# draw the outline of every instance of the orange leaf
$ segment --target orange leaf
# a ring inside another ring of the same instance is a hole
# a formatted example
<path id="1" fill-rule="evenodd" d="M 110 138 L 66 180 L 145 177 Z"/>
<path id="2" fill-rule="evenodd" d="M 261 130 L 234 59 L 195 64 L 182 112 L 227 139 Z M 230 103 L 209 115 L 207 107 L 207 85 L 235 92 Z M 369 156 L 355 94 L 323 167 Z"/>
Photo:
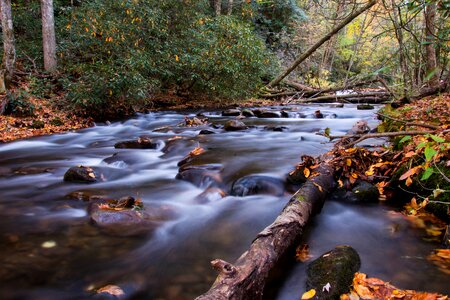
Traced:
<path id="1" fill-rule="evenodd" d="M 421 166 L 417 166 L 415 167 L 410 169 L 402 175 L 399 179 L 400 180 L 404 180 L 409 177 L 418 173 L 418 171 L 423 167 Z"/>
<path id="2" fill-rule="evenodd" d="M 350 167 L 352 164 L 352 160 L 348 158 L 346 160 L 346 165 Z"/>
<path id="3" fill-rule="evenodd" d="M 417 154 L 415 153 L 417 152 L 411 151 L 409 152 L 404 155 L 405 158 L 409 158 Z"/>
<path id="4" fill-rule="evenodd" d="M 310 170 L 308 168 L 304 168 L 303 172 L 305 177 L 308 178 L 310 175 Z"/>
<path id="5" fill-rule="evenodd" d="M 409 176 L 406 180 L 406 183 L 405 181 L 406 186 L 408 186 L 409 187 L 413 182 L 411 178 Z"/>
<path id="6" fill-rule="evenodd" d="M 122 289 L 118 286 L 112 285 L 108 285 L 106 286 L 101 288 L 97 290 L 97 293 L 107 293 L 116 296 L 120 296 L 124 295 L 124 293 Z"/>

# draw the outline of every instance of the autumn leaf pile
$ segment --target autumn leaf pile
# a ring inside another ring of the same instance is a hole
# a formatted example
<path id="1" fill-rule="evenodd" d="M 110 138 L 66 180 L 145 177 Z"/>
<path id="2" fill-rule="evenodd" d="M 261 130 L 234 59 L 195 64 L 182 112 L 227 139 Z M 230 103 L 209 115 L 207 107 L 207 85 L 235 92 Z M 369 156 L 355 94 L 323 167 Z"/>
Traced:
<path id="1" fill-rule="evenodd" d="M 56 109 L 49 99 L 39 99 L 35 97 L 30 97 L 28 100 L 35 108 L 33 115 L 25 117 L 10 116 L 0 115 L 0 142 L 8 142 L 19 139 L 28 138 L 35 136 L 45 135 L 64 132 L 72 130 L 76 130 L 89 127 L 93 125 L 92 120 L 74 116 L 70 116 L 68 112 L 63 111 Z M 53 99 L 53 101 L 57 101 L 57 99 Z"/>

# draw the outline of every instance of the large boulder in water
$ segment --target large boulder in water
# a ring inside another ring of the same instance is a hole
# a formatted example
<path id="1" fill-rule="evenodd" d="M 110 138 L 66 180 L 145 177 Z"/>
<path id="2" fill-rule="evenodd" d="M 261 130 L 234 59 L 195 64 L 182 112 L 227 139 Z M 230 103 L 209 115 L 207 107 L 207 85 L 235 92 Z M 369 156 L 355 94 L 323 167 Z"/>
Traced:
<path id="1" fill-rule="evenodd" d="M 114 147 L 120 149 L 155 149 L 157 148 L 159 144 L 157 142 L 153 142 L 150 138 L 145 136 L 142 136 L 135 140 L 122 141 L 115 144 Z"/>
<path id="2" fill-rule="evenodd" d="M 281 114 L 280 113 L 276 111 L 262 110 L 257 109 L 252 112 L 259 118 L 280 118 L 281 116 Z"/>
<path id="3" fill-rule="evenodd" d="M 86 166 L 74 166 L 76 167 L 71 167 L 64 175 L 64 181 L 70 182 L 87 183 L 93 183 L 98 181 L 97 176 L 93 168 Z"/>
<path id="4" fill-rule="evenodd" d="M 284 192 L 284 183 L 281 179 L 268 176 L 258 175 L 250 175 L 241 178 L 235 181 L 232 186 L 230 194 L 234 196 L 245 196 L 259 194 L 268 194 L 276 196 L 281 196 Z"/>
<path id="5" fill-rule="evenodd" d="M 228 120 L 224 125 L 224 129 L 227 131 L 237 131 L 244 130 L 248 128 L 243 122 L 236 120 Z"/>
<path id="6" fill-rule="evenodd" d="M 316 292 L 314 299 L 340 299 L 340 295 L 348 292 L 352 283 L 354 275 L 359 269 L 361 264 L 359 255 L 351 246 L 337 246 L 336 248 L 322 255 L 317 259 L 310 263 L 307 268 L 307 283 L 306 281 L 307 290 L 314 289 Z"/>
<path id="7" fill-rule="evenodd" d="M 159 206 L 147 207 L 141 210 L 135 210 L 125 207 L 127 203 L 125 205 L 122 210 L 102 208 L 105 204 L 101 205 L 93 204 L 90 213 L 90 218 L 92 223 L 100 228 L 106 233 L 117 236 L 130 236 L 141 235 L 150 233 L 165 221 L 170 220 L 176 217 L 176 213 L 172 207 L 164 205 Z"/>

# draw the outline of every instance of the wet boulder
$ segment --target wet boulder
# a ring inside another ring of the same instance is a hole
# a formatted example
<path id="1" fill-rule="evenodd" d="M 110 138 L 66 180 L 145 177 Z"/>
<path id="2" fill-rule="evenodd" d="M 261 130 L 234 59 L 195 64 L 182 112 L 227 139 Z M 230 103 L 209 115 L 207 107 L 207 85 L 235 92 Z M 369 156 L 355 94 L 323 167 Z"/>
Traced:
<path id="1" fill-rule="evenodd" d="M 360 110 L 371 110 L 375 108 L 373 105 L 367 104 L 359 104 L 358 106 L 357 104 L 357 109 Z"/>
<path id="2" fill-rule="evenodd" d="M 164 156 L 174 156 L 181 155 L 185 153 L 187 148 L 192 148 L 196 146 L 198 144 L 197 141 L 191 139 L 181 138 L 172 138 L 165 142 L 165 145 L 161 151 L 166 155 Z"/>
<path id="3" fill-rule="evenodd" d="M 228 120 L 224 125 L 225 132 L 226 131 L 235 131 L 246 130 L 248 127 L 242 122 L 238 120 Z"/>
<path id="4" fill-rule="evenodd" d="M 346 191 L 342 198 L 345 202 L 360 203 L 370 203 L 377 202 L 379 198 L 379 192 L 378 188 L 374 185 L 366 181 L 358 180 L 355 185 L 351 191 Z"/>
<path id="5" fill-rule="evenodd" d="M 200 135 L 205 135 L 213 134 L 217 133 L 213 131 L 208 129 L 204 129 L 200 131 L 199 134 Z"/>
<path id="6" fill-rule="evenodd" d="M 241 112 L 239 109 L 228 109 L 223 111 L 222 112 L 222 116 L 238 116 L 242 113 Z"/>
<path id="7" fill-rule="evenodd" d="M 98 181 L 97 176 L 94 169 L 90 167 L 86 166 L 74 166 L 76 167 L 71 167 L 64 175 L 64 181 L 68 182 L 89 183 L 93 183 Z"/>
<path id="8" fill-rule="evenodd" d="M 289 128 L 285 126 L 277 125 L 279 126 L 266 126 L 264 129 L 268 131 L 281 132 L 285 131 Z"/>
<path id="9" fill-rule="evenodd" d="M 310 263 L 307 268 L 307 280 L 306 284 L 307 290 L 314 289 L 316 292 L 314 299 L 340 299 L 340 295 L 348 292 L 353 281 L 354 273 L 358 271 L 361 264 L 359 255 L 351 246 L 337 246 L 336 248 L 322 255 L 317 259 Z"/>
<path id="10" fill-rule="evenodd" d="M 276 196 L 280 196 L 284 194 L 284 183 L 281 179 L 268 176 L 260 175 L 249 175 L 236 180 L 232 185 L 231 192 L 230 194 L 234 196 L 245 196 L 259 194 L 268 194 Z"/>
<path id="11" fill-rule="evenodd" d="M 258 114 L 255 113 L 258 118 L 280 118 L 281 116 L 280 112 L 274 111 L 264 110 L 262 110 L 258 112 Z"/>
<path id="12" fill-rule="evenodd" d="M 246 117 L 255 117 L 255 115 L 252 111 L 248 109 L 245 109 L 242 111 L 242 115 Z"/>
<path id="13" fill-rule="evenodd" d="M 94 204 L 90 212 L 90 219 L 93 224 L 101 229 L 108 234 L 119 236 L 131 236 L 142 235 L 150 233 L 165 221 L 173 219 L 176 217 L 176 212 L 172 207 L 164 205 L 148 207 L 138 210 L 126 208 L 127 207 L 113 209 L 105 208 L 105 204 L 98 205 Z"/>
<path id="14" fill-rule="evenodd" d="M 290 118 L 290 116 L 289 112 L 288 112 L 284 110 L 282 112 L 281 110 L 281 114 L 280 112 L 282 118 Z"/>
<path id="15" fill-rule="evenodd" d="M 187 181 L 193 184 L 198 187 L 202 188 L 211 187 L 217 187 L 222 186 L 222 179 L 219 173 L 222 169 L 221 166 L 215 165 L 195 165 L 191 166 L 182 166 L 179 171 L 180 172 L 176 175 L 176 179 Z"/>
<path id="16" fill-rule="evenodd" d="M 316 110 L 314 113 L 315 118 L 322 119 L 320 118 L 324 118 L 324 115 L 323 114 L 320 110 Z"/>
<path id="17" fill-rule="evenodd" d="M 149 137 L 142 136 L 135 140 L 122 141 L 115 144 L 114 147 L 118 149 L 155 149 L 160 145 L 156 142 L 152 141 Z"/>

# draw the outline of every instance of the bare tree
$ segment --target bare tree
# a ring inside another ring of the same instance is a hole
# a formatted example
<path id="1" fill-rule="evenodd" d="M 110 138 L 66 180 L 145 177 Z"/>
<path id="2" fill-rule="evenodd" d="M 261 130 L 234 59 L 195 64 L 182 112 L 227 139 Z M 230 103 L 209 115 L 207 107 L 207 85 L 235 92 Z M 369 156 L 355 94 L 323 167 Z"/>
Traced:
<path id="1" fill-rule="evenodd" d="M 233 6 L 233 2 L 235 1 L 231 0 L 228 0 L 227 13 L 227 15 L 231 15 L 232 14 Z"/>
<path id="2" fill-rule="evenodd" d="M 439 85 L 439 72 L 437 72 L 437 67 L 436 50 L 435 45 L 436 41 L 435 37 L 436 33 L 436 2 L 432 1 L 427 3 L 424 10 L 425 32 L 426 38 L 425 36 L 426 68 L 426 74 L 432 74 L 428 82 L 429 86 L 434 87 Z"/>
<path id="3" fill-rule="evenodd" d="M 3 70 L 0 71 L 0 91 L 2 94 L 6 92 L 12 78 L 14 74 L 16 54 L 15 47 L 15 42 L 14 37 L 12 16 L 11 7 L 11 0 L 0 0 L 1 16 L 2 20 L 3 42 L 4 49 L 3 62 Z M 0 100 L 0 115 L 4 113 L 9 99 L 7 96 L 3 96 Z"/>
<path id="4" fill-rule="evenodd" d="M 44 69 L 49 72 L 55 72 L 57 67 L 56 50 L 56 39 L 55 34 L 54 19 L 53 0 L 41 0 L 42 29 L 43 50 L 44 56 Z"/>

